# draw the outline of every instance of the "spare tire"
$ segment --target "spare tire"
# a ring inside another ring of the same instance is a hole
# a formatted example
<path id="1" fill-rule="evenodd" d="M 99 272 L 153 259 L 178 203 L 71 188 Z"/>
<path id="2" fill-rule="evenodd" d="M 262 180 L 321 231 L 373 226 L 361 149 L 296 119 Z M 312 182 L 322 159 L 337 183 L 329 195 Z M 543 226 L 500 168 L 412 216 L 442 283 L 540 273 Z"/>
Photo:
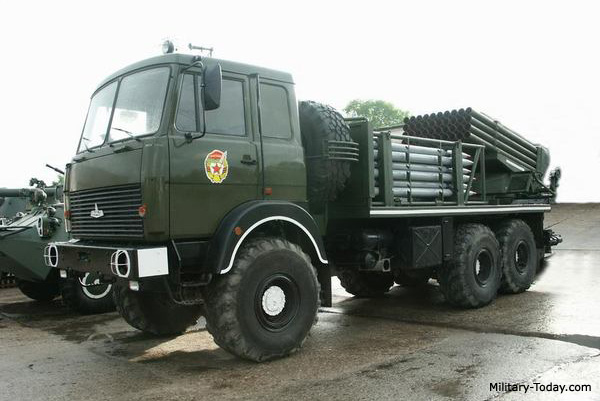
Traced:
<path id="1" fill-rule="evenodd" d="M 325 157 L 328 151 L 327 140 L 344 141 L 351 141 L 350 128 L 340 113 L 330 106 L 311 101 L 301 101 L 299 105 L 299 117 L 303 144 L 305 152 L 307 175 L 307 193 L 310 207 L 313 212 L 322 212 L 327 202 L 335 200 L 344 187 L 350 175 L 350 162 L 343 160 L 331 160 Z"/>

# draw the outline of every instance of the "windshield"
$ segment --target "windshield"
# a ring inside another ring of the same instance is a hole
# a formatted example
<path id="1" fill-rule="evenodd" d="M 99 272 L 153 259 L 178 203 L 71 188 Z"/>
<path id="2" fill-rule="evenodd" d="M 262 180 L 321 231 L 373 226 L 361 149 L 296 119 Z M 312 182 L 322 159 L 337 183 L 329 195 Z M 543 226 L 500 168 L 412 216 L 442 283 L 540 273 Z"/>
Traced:
<path id="1" fill-rule="evenodd" d="M 79 152 L 87 148 L 94 147 L 102 144 L 105 138 L 112 111 L 117 85 L 117 81 L 104 88 L 92 98 L 89 109 L 87 118 L 82 135 Z"/>
<path id="2" fill-rule="evenodd" d="M 161 67 L 129 75 L 121 80 L 117 94 L 117 82 L 111 83 L 96 94 L 91 101 L 78 152 L 103 144 L 108 134 L 108 142 L 116 141 L 130 137 L 155 133 L 159 129 L 167 89 L 169 74 L 169 67 Z M 115 94 L 117 98 L 115 103 Z"/>

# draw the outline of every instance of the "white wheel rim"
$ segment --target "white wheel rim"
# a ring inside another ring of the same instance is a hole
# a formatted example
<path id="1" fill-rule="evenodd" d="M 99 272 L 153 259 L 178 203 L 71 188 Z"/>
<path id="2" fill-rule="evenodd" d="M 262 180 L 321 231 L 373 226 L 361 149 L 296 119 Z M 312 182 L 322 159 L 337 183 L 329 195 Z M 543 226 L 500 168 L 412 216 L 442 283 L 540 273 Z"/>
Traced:
<path id="1" fill-rule="evenodd" d="M 105 290 L 99 294 L 94 294 L 90 292 L 87 286 L 95 286 L 102 285 L 97 277 L 92 283 L 88 283 L 87 281 L 89 277 L 90 273 L 86 273 L 83 279 L 79 279 L 81 285 L 82 291 L 87 298 L 98 300 L 96 299 L 101 299 L 105 297 L 111 291 L 112 285 L 108 284 Z"/>
<path id="2" fill-rule="evenodd" d="M 283 311 L 285 307 L 286 299 L 284 291 L 278 286 L 275 285 L 270 287 L 263 293 L 262 300 L 262 306 L 263 310 L 267 315 L 272 316 L 277 316 Z"/>

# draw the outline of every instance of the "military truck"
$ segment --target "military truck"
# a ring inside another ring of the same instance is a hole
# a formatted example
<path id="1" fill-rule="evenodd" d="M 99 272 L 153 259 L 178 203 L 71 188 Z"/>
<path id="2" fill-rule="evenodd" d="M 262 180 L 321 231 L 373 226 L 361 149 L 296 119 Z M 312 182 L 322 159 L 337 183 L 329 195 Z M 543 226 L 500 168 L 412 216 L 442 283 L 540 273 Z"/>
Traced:
<path id="1" fill-rule="evenodd" d="M 331 107 L 310 101 L 297 103 L 291 74 L 236 62 L 186 54 L 168 53 L 126 67 L 103 80 L 93 94 L 76 155 L 67 167 L 65 182 L 65 217 L 72 241 L 49 244 L 45 251 L 45 262 L 69 277 L 93 272 L 114 285 L 116 307 L 124 319 L 135 328 L 159 335 L 181 334 L 205 312 L 207 328 L 219 346 L 241 357 L 259 362 L 288 355 L 300 348 L 316 319 L 319 305 L 331 305 L 331 276 L 337 274 L 348 293 L 363 297 L 383 295 L 396 283 L 417 286 L 435 277 L 448 302 L 459 307 L 476 308 L 490 303 L 499 292 L 516 293 L 529 289 L 544 249 L 558 240 L 543 229 L 544 213 L 549 211 L 556 191 L 542 181 L 549 164 L 549 152 L 494 121 L 482 123 L 487 133 L 475 135 L 456 113 L 440 114 L 440 123 L 373 129 L 365 118 L 344 118 Z M 466 130 L 460 138 L 443 139 L 440 133 Z M 406 135 L 409 126 L 415 135 Z"/>
<path id="2" fill-rule="evenodd" d="M 43 181 L 34 178 L 30 180 L 30 186 L 25 188 L 0 188 L 0 195 L 3 200 L 0 210 L 0 259 L 0 270 L 14 278 L 17 286 L 24 295 L 36 301 L 49 302 L 61 295 L 64 303 L 71 308 L 81 313 L 102 313 L 115 309 L 112 297 L 110 283 L 101 283 L 96 273 L 87 273 L 78 278 L 74 277 L 61 279 L 58 271 L 45 265 L 42 253 L 45 246 L 52 241 L 64 241 L 68 239 L 68 235 L 64 229 L 63 218 L 62 185 L 47 186 Z"/>

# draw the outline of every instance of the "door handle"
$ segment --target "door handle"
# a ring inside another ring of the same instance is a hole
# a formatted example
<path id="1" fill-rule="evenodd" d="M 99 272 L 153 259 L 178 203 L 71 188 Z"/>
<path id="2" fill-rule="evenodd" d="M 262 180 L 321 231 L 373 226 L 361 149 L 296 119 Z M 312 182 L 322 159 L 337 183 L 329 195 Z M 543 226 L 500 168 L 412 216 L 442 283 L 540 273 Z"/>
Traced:
<path id="1" fill-rule="evenodd" d="M 255 165 L 257 164 L 257 160 L 252 158 L 250 155 L 246 154 L 244 155 L 243 156 L 241 162 L 242 164 L 251 165 Z"/>

